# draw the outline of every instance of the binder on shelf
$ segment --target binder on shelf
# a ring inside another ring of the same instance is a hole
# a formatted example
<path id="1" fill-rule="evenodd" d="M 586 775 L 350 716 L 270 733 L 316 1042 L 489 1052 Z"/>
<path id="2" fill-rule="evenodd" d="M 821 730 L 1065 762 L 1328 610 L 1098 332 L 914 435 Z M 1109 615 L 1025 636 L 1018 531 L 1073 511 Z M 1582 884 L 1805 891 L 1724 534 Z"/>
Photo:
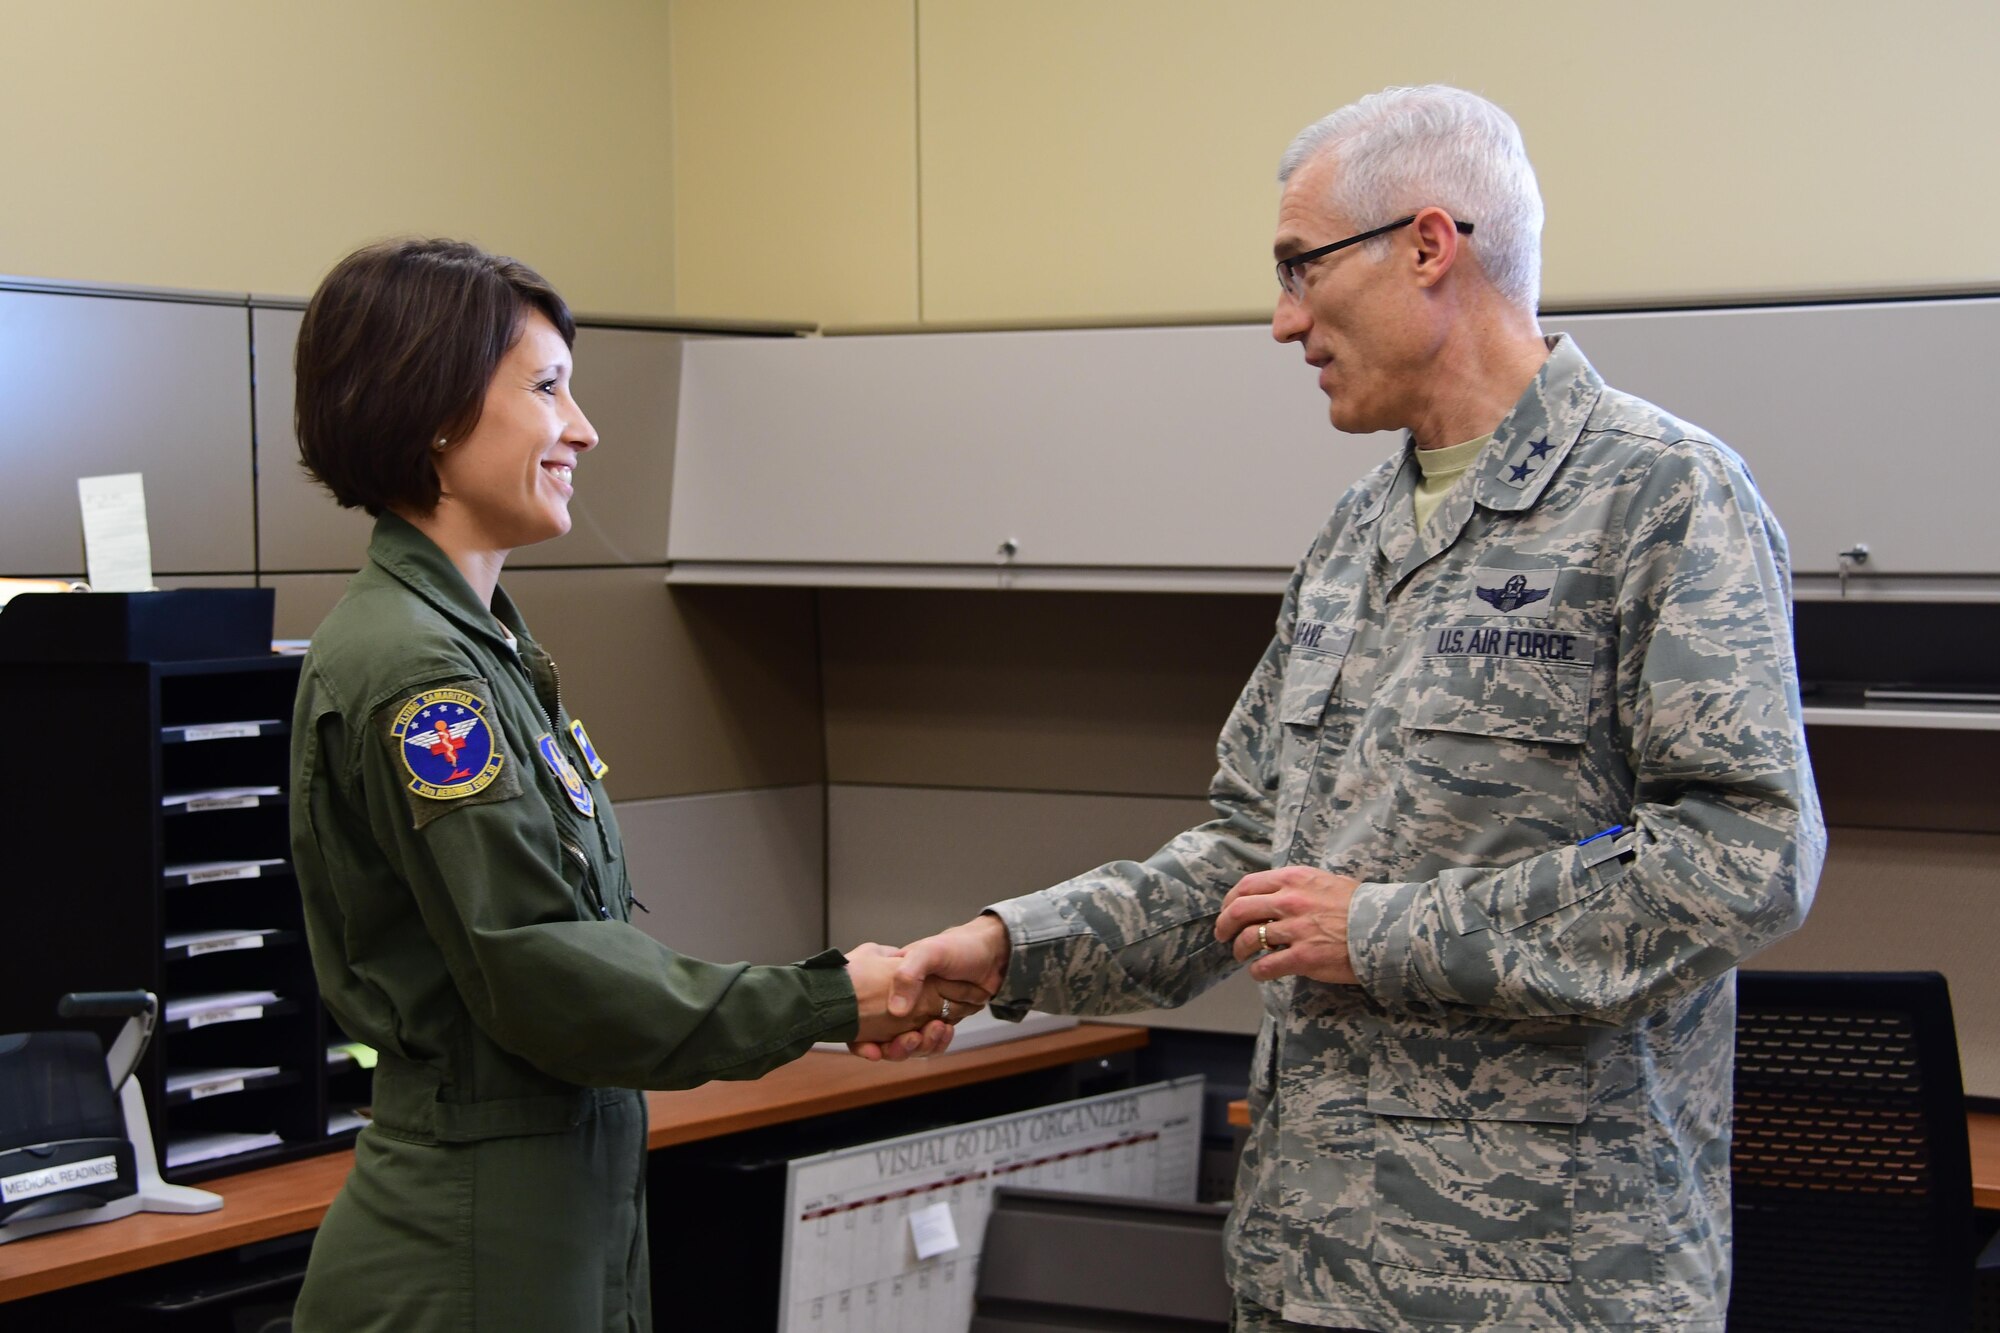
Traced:
<path id="1" fill-rule="evenodd" d="M 270 588 L 208 588 L 124 593 L 22 593 L 0 606 L 0 662 L 111 662 L 176 661 L 264 656 L 271 652 L 275 593 Z"/>

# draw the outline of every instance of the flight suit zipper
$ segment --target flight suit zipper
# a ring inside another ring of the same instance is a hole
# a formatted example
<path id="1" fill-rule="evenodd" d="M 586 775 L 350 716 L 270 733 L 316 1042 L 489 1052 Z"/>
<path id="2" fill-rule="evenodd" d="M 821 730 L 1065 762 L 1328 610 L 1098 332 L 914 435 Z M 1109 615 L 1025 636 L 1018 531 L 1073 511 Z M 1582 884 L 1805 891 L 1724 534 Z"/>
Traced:
<path id="1" fill-rule="evenodd" d="M 591 862 L 582 848 L 569 838 L 559 834 L 559 839 L 564 849 L 577 863 L 582 875 L 584 890 L 599 919 L 609 921 L 614 918 L 597 886 Z M 535 674 L 524 655 L 516 650 L 515 663 L 529 678 L 530 692 L 547 727 L 547 733 L 553 740 L 557 735 L 556 725 L 536 685 Z M 561 707 L 559 671 L 553 659 L 544 654 L 541 659 L 548 664 L 551 680 L 551 691 L 554 696 L 556 715 L 560 715 Z"/>
<path id="2" fill-rule="evenodd" d="M 547 662 L 550 671 L 552 692 L 554 698 L 557 717 L 561 715 L 562 710 L 559 667 L 553 658 L 545 654 L 543 660 Z M 628 915 L 632 907 L 650 914 L 650 909 L 645 907 L 628 889 L 626 899 Z M 554 726 L 551 722 L 551 735 L 555 736 Z M 556 744 L 561 745 L 561 738 L 557 735 Z M 602 900 L 600 894 L 599 903 L 602 911 Z M 600 831 L 600 838 L 606 836 Z"/>
<path id="3" fill-rule="evenodd" d="M 576 860 L 582 873 L 584 889 L 601 920 L 611 920 L 612 916 L 595 884 L 590 861 L 583 850 L 565 836 L 559 839 L 565 851 Z"/>

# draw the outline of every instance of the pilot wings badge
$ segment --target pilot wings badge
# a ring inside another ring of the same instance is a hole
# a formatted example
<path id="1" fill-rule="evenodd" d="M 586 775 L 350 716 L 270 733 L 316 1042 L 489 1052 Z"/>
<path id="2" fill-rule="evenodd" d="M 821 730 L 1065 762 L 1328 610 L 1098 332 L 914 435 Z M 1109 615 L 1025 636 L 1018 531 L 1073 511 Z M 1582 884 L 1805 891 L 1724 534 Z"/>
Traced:
<path id="1" fill-rule="evenodd" d="M 1478 599 L 1502 614 L 1511 615 L 1523 608 L 1546 602 L 1554 588 L 1558 570 L 1528 571 L 1481 570 L 1475 575 L 1474 590 Z M 1547 615 L 1548 607 L 1544 605 L 1527 614 L 1533 619 Z M 1490 575 L 1494 586 L 1487 586 L 1486 580 Z"/>
<path id="2" fill-rule="evenodd" d="M 467 691 L 450 687 L 425 691 L 410 698 L 398 712 L 390 728 L 409 776 L 408 791 L 432 800 L 447 800 L 474 794 L 489 786 L 500 772 L 505 758 L 495 743 L 483 700 Z"/>

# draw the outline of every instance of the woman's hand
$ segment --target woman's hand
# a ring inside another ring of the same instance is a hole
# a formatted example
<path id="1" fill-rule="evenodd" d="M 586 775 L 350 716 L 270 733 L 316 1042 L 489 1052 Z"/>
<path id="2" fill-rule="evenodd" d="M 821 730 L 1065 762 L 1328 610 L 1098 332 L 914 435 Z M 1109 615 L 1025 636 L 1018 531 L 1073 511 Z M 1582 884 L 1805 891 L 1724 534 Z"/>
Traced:
<path id="1" fill-rule="evenodd" d="M 990 993 L 972 984 L 927 977 L 915 1003 L 898 1016 L 888 1012 L 903 951 L 868 942 L 848 952 L 848 973 L 855 990 L 860 1023 L 855 1041 L 895 1048 L 901 1055 L 934 1054 L 948 1047 L 952 1026 L 984 1006 Z"/>

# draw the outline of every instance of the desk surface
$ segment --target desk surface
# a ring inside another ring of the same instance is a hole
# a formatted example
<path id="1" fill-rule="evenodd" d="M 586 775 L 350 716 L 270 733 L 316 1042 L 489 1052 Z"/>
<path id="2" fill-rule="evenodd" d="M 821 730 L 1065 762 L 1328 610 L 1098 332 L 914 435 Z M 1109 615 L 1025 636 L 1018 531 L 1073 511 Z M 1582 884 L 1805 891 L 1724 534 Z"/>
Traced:
<path id="1" fill-rule="evenodd" d="M 655 1149 L 994 1079 L 1138 1048 L 1149 1040 L 1146 1028 L 1086 1023 L 1075 1028 L 900 1064 L 870 1064 L 843 1054 L 811 1053 L 755 1082 L 714 1082 L 685 1092 L 649 1092 L 650 1147 Z M 221 1210 L 192 1216 L 145 1213 L 97 1226 L 83 1226 L 0 1246 L 0 1303 L 314 1228 L 344 1182 L 354 1160 L 351 1149 L 204 1182 L 199 1187 L 224 1196 Z"/>
<path id="2" fill-rule="evenodd" d="M 1967 1112 L 1974 1208 L 1987 1210 L 2000 1210 L 2000 1114 L 1981 1112 Z M 1230 1102 L 1228 1109 L 1229 1124 L 1246 1128 L 1250 1123 L 1247 1099 Z"/>

